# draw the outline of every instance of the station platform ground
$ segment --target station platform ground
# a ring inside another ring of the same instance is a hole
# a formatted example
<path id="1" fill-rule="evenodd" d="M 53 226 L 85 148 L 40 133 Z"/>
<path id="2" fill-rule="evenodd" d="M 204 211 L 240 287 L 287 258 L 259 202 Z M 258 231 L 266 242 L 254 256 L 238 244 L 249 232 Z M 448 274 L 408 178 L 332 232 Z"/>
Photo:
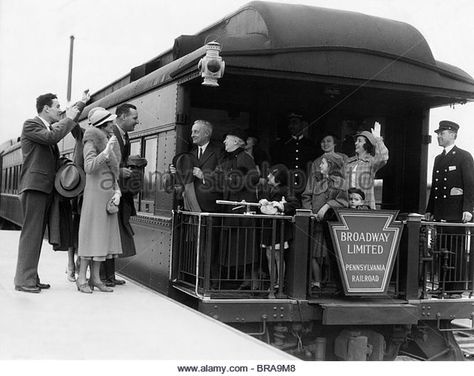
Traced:
<path id="1" fill-rule="evenodd" d="M 78 292 L 75 284 L 67 281 L 65 272 L 68 255 L 64 252 L 54 252 L 49 244 L 44 240 L 39 268 L 42 283 L 50 283 L 52 287 L 37 294 L 15 291 L 13 281 L 16 266 L 19 231 L 0 231 L 0 360 L 225 360 L 296 360 L 291 356 L 260 341 L 129 280 L 122 286 L 115 287 L 113 293 L 104 293 L 94 290 L 94 294 L 85 294 Z M 63 374 L 71 374 L 66 369 Z"/>

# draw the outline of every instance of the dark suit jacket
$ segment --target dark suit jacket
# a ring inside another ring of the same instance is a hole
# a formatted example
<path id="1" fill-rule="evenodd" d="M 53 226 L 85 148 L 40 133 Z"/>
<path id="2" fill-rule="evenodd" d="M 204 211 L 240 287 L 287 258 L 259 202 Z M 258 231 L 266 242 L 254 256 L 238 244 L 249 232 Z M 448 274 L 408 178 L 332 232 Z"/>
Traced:
<path id="1" fill-rule="evenodd" d="M 130 217 L 137 215 L 134 203 L 134 194 L 127 188 L 129 185 L 128 178 L 124 178 L 120 169 L 119 178 L 119 184 L 122 194 L 119 206 L 119 225 L 121 237 L 122 251 L 121 257 L 129 257 L 136 254 L 136 249 L 133 237 L 134 233 L 133 229 L 130 223 Z M 113 133 L 117 138 L 121 154 L 120 164 L 119 168 L 126 168 L 128 158 L 130 155 L 130 142 L 124 143 L 121 133 L 116 124 L 113 124 Z"/>
<path id="2" fill-rule="evenodd" d="M 23 165 L 20 180 L 19 192 L 21 193 L 26 190 L 34 190 L 43 192 L 48 194 L 52 192 L 54 184 L 55 175 L 58 167 L 57 163 L 59 156 L 59 150 L 56 144 L 77 124 L 72 120 L 65 118 L 52 125 L 49 131 L 39 117 L 25 121 L 21 136 L 21 145 L 23 157 Z"/>
<path id="3" fill-rule="evenodd" d="M 193 156 L 194 162 L 193 164 L 201 169 L 204 175 L 204 179 L 199 179 L 194 176 L 194 187 L 197 199 L 200 207 L 203 212 L 213 212 L 222 211 L 218 204 L 217 205 L 215 200 L 222 199 L 222 194 L 218 192 L 213 174 L 222 156 L 223 150 L 221 144 L 211 140 L 201 158 L 198 160 L 198 149 L 196 145 L 192 148 L 190 152 Z"/>
<path id="4" fill-rule="evenodd" d="M 462 213 L 466 211 L 472 213 L 474 208 L 474 164 L 473 159 L 470 153 L 455 146 L 445 156 L 439 155 L 435 158 L 432 179 L 432 183 L 428 205 L 426 211 L 432 213 L 436 220 L 445 220 L 451 222 L 460 222 L 462 218 Z"/>

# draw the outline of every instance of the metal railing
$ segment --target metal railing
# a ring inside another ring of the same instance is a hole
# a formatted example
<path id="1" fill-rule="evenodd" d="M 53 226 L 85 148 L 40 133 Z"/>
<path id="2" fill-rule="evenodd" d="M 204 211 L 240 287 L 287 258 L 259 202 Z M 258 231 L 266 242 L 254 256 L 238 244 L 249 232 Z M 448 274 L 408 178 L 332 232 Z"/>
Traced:
<path id="1" fill-rule="evenodd" d="M 422 298 L 428 298 L 433 296 L 442 298 L 452 294 L 461 294 L 467 291 L 472 296 L 473 292 L 474 268 L 471 259 L 474 230 L 474 224 L 427 222 L 422 222 L 420 230 L 420 270 L 419 274 L 422 287 Z"/>
<path id="2" fill-rule="evenodd" d="M 239 298 L 258 297 L 306 299 L 310 297 L 329 297 L 343 294 L 339 270 L 333 247 L 325 223 L 317 222 L 309 210 L 298 210 L 294 217 L 275 215 L 205 213 L 179 211 L 173 213 L 173 244 L 172 277 L 175 283 L 194 291 L 197 296 L 235 297 Z M 405 225 L 387 293 L 391 298 L 414 299 L 441 298 L 467 292 L 473 294 L 474 266 L 471 260 L 471 253 L 474 224 L 453 224 L 421 221 L 421 215 L 411 214 L 403 221 Z M 327 247 L 324 261 L 321 265 L 323 282 L 320 289 L 311 288 L 312 275 L 311 266 L 314 251 L 322 246 Z"/>
<path id="3" fill-rule="evenodd" d="M 290 250 L 293 230 L 293 217 L 276 215 L 202 213 L 175 211 L 173 223 L 173 279 L 182 285 L 194 290 L 196 295 L 201 296 L 219 295 L 225 297 L 255 295 L 274 297 L 285 297 L 285 253 Z"/>

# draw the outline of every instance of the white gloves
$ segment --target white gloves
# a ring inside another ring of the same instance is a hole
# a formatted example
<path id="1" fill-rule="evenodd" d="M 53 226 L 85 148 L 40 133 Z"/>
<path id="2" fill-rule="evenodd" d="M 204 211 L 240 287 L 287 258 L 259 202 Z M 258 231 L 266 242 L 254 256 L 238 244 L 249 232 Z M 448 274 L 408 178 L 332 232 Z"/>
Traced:
<path id="1" fill-rule="evenodd" d="M 113 196 L 112 195 L 112 200 L 114 204 L 118 206 L 120 204 L 121 192 L 120 190 L 116 190 Z"/>

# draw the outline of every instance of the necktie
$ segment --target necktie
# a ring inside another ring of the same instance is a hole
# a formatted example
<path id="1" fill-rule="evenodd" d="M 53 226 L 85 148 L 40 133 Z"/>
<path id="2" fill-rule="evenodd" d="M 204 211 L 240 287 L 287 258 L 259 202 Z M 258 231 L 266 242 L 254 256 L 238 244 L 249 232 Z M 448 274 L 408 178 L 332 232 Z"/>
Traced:
<path id="1" fill-rule="evenodd" d="M 441 155 L 444 156 L 446 155 L 446 150 L 444 149 Z"/>
<path id="2" fill-rule="evenodd" d="M 199 149 L 198 159 L 201 159 L 202 155 L 202 149 L 200 146 Z"/>
<path id="3" fill-rule="evenodd" d="M 124 147 L 122 159 L 125 160 L 129 157 L 130 151 L 130 143 L 128 133 L 125 133 L 124 136 Z"/>

